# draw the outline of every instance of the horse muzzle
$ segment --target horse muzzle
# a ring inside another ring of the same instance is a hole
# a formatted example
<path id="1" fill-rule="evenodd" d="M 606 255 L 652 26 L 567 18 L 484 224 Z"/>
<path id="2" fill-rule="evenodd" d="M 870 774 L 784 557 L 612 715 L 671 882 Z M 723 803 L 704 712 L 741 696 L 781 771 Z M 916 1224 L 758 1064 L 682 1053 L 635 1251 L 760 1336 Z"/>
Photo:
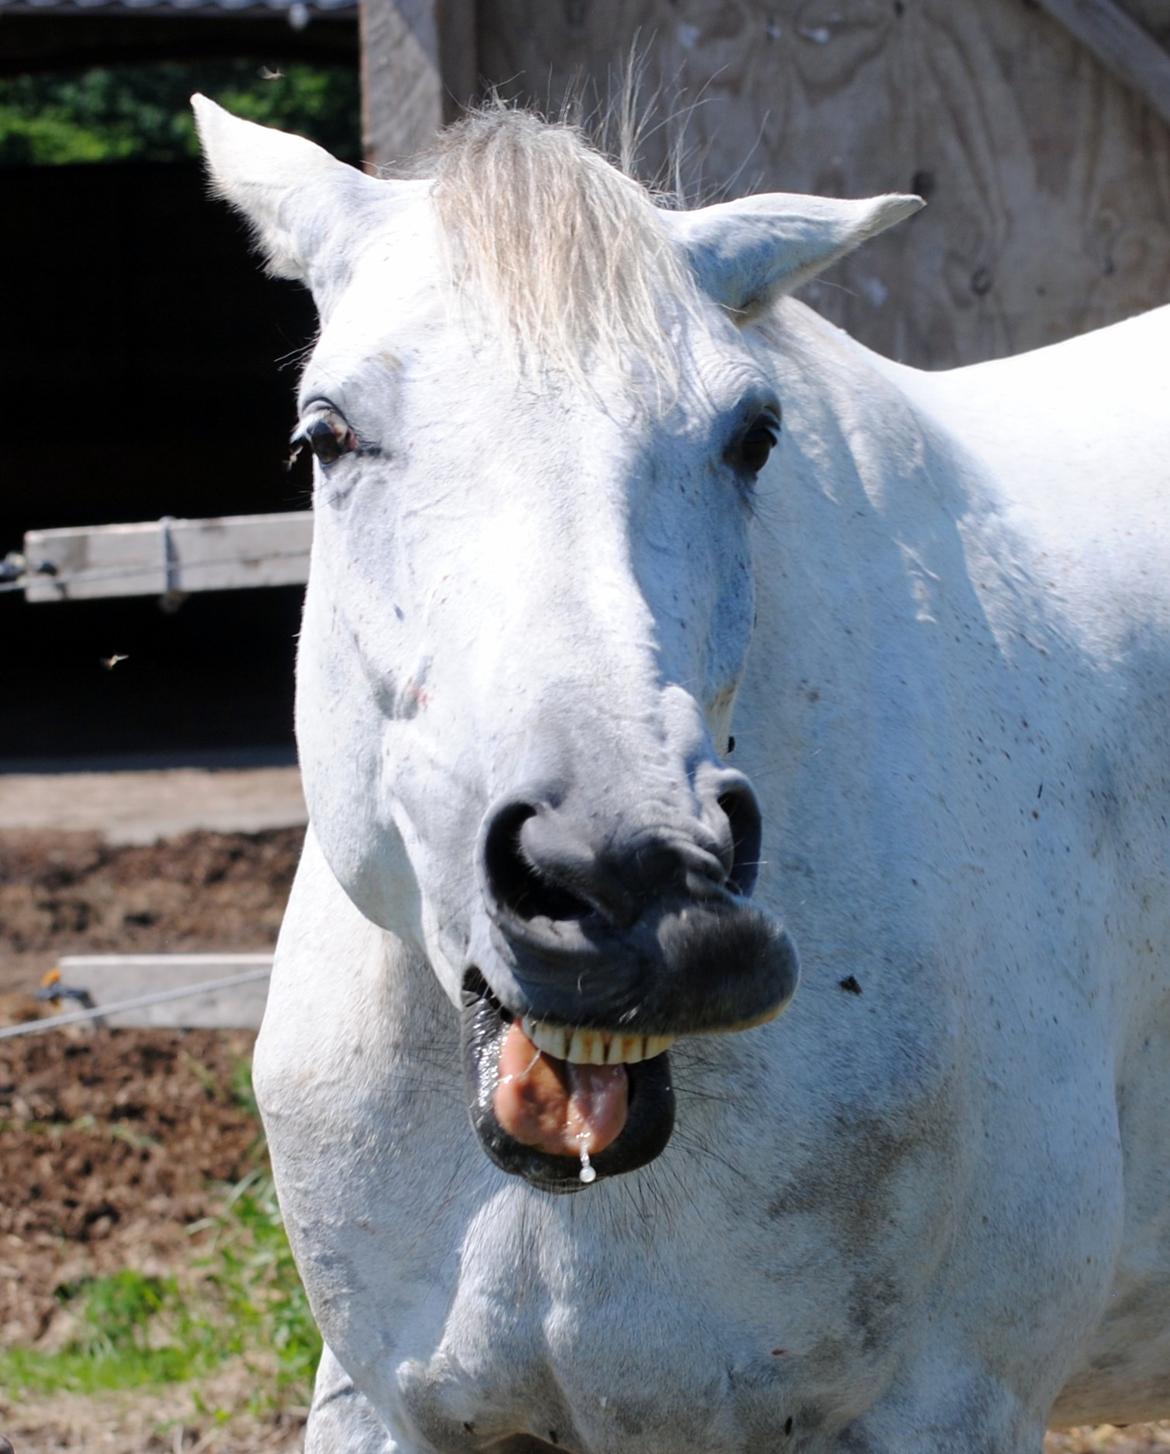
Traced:
<path id="1" fill-rule="evenodd" d="M 502 1168 L 549 1190 L 574 1190 L 603 1177 L 632 1171 L 656 1158 L 670 1139 L 675 1112 L 668 1046 L 679 1036 L 730 1032 L 759 1025 L 779 1014 L 793 996 L 798 976 L 795 948 L 777 919 L 749 902 L 761 842 L 758 810 L 745 778 L 721 772 L 702 818 L 612 837 L 596 848 L 581 825 L 537 792 L 500 804 L 484 819 L 478 858 L 485 915 L 473 933 L 471 963 L 464 980 L 463 1053 L 473 1123 L 489 1155 Z"/>

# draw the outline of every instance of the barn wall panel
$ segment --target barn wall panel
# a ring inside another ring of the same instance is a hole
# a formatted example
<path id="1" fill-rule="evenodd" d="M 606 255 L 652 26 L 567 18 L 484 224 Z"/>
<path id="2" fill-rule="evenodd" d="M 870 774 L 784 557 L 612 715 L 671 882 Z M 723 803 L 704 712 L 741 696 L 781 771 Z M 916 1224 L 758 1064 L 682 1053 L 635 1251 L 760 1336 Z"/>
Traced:
<path id="1" fill-rule="evenodd" d="M 474 95 L 478 75 L 474 48 L 475 0 L 362 0 L 360 11 L 362 49 L 363 149 L 369 163 L 389 168 L 429 147 L 438 128 L 456 118 L 461 105 Z"/>
<path id="2" fill-rule="evenodd" d="M 976 6 L 945 0 L 512 0 L 479 0 L 476 46 L 479 72 L 513 95 L 555 102 L 575 77 L 585 76 L 601 91 L 637 43 L 645 56 L 647 88 L 703 100 L 686 114 L 684 175 L 691 188 L 708 196 L 767 188 L 853 196 L 885 190 L 921 190 L 931 205 L 913 221 L 862 250 L 804 293 L 821 311 L 875 348 L 919 366 L 946 367 L 1044 345 L 1170 300 L 1170 129 L 1056 22 L 1028 0 L 988 0 Z M 662 134 L 646 142 L 647 164 L 662 162 Z M 1157 19 L 1157 6 L 1135 0 L 1135 19 Z"/>

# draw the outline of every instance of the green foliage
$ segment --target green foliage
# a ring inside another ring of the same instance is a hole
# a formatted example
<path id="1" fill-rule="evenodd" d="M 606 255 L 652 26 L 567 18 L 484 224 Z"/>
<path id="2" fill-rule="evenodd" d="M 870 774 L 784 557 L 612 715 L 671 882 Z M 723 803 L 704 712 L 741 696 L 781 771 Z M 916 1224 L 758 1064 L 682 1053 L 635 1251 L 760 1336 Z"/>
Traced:
<path id="1" fill-rule="evenodd" d="M 205 1265 L 220 1302 L 233 1324 L 238 1353 L 261 1347 L 275 1356 L 280 1385 L 301 1388 L 306 1396 L 323 1346 L 296 1268 L 280 1214 L 272 1174 L 258 1169 L 232 1189 L 226 1210 L 215 1222 L 215 1246 Z"/>
<path id="2" fill-rule="evenodd" d="M 194 1315 L 183 1299 L 176 1279 L 149 1276 L 128 1270 L 59 1289 L 58 1297 L 78 1313 L 78 1329 L 65 1347 L 56 1353 L 17 1348 L 0 1353 L 0 1385 L 15 1390 L 52 1392 L 59 1390 L 86 1393 L 187 1380 L 215 1367 L 222 1359 L 207 1321 Z"/>
<path id="3" fill-rule="evenodd" d="M 57 1297 L 75 1314 L 75 1330 L 59 1352 L 17 1348 L 0 1351 L 0 1386 L 12 1395 L 66 1391 L 86 1394 L 164 1384 L 189 1383 L 196 1405 L 205 1411 L 197 1381 L 234 1357 L 256 1368 L 255 1386 L 264 1391 L 248 1406 L 253 1413 L 285 1398 L 306 1404 L 322 1343 L 296 1270 L 279 1211 L 273 1180 L 265 1162 L 226 1192 L 218 1214 L 189 1228 L 191 1235 L 207 1237 L 187 1277 L 154 1277 L 132 1269 L 60 1287 Z M 234 1075 L 229 1093 L 243 1105 L 251 1105 L 250 1067 L 244 1062 Z M 214 1410 L 216 1419 L 230 1418 L 232 1410 Z"/>
<path id="4" fill-rule="evenodd" d="M 130 160 L 171 161 L 192 159 L 199 153 L 188 98 L 199 89 L 242 117 L 305 134 L 345 159 L 356 160 L 360 150 L 359 124 L 360 106 L 356 68 L 347 66 L 318 67 L 301 63 L 258 65 L 253 61 L 231 60 L 201 63 L 164 62 L 150 65 L 91 69 L 82 73 L 27 75 L 0 80 L 0 164 L 56 164 Z"/>
<path id="5" fill-rule="evenodd" d="M 249 1058 L 240 1058 L 232 1068 L 229 1086 L 229 1092 L 231 1100 L 259 1122 L 260 1115 L 252 1080 L 252 1064 Z"/>

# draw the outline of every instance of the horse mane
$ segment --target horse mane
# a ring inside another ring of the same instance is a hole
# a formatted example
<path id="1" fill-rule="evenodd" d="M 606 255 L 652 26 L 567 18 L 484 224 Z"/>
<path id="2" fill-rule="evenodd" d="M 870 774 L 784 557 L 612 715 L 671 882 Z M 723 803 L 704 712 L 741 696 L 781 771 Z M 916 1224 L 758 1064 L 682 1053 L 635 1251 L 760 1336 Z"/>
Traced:
<path id="1" fill-rule="evenodd" d="M 430 162 L 434 198 L 456 295 L 473 304 L 513 346 L 522 367 L 537 362 L 583 380 L 598 365 L 615 364 L 625 376 L 652 374 L 660 389 L 677 383 L 678 357 L 670 339 L 670 320 L 695 307 L 695 281 L 668 237 L 659 203 L 648 188 L 606 159 L 574 124 L 547 121 L 530 112 L 497 104 L 475 111 L 445 131 Z"/>

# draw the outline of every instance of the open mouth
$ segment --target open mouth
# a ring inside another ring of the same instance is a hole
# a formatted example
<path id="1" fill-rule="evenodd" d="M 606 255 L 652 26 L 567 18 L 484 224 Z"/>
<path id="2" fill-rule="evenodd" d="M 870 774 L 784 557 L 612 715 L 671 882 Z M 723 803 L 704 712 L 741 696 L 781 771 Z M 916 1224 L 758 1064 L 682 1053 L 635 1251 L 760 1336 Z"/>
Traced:
<path id="1" fill-rule="evenodd" d="M 556 1025 L 526 1017 L 519 1020 L 500 1004 L 478 972 L 470 971 L 465 980 L 462 1042 L 472 1121 L 490 1158 L 502 1169 L 550 1191 L 573 1191 L 604 1177 L 632 1171 L 654 1159 L 666 1146 L 674 1125 L 674 1100 L 668 1051 L 673 1036 L 631 1035 L 618 1030 Z"/>

